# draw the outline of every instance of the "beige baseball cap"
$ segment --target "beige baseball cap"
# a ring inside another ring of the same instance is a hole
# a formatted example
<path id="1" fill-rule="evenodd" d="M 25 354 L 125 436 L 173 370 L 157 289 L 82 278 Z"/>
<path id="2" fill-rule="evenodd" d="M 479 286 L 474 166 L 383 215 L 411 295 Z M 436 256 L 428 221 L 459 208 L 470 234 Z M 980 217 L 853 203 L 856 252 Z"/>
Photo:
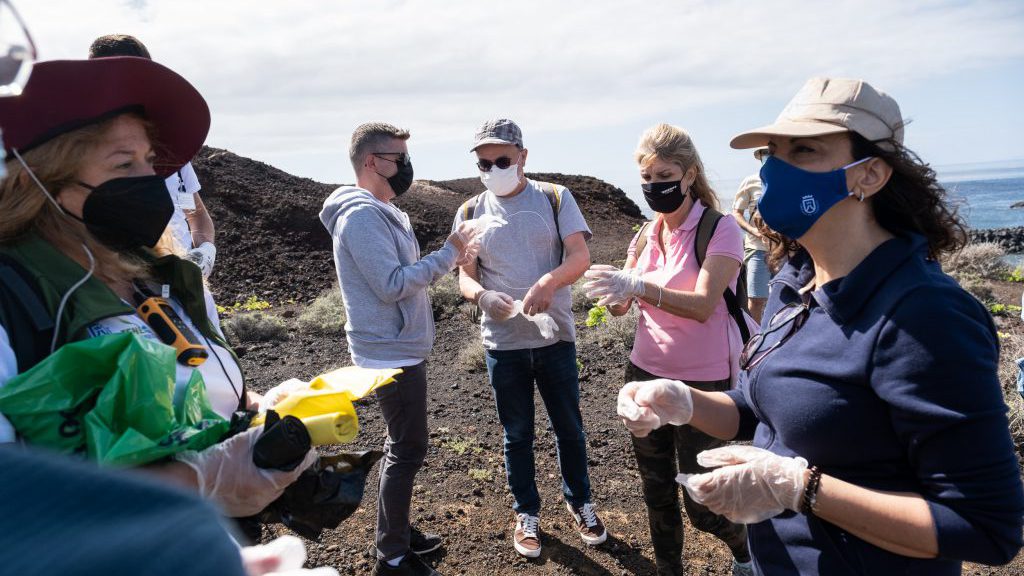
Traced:
<path id="1" fill-rule="evenodd" d="M 735 149 L 755 148 L 767 145 L 771 136 L 800 137 L 818 136 L 853 131 L 884 148 L 889 140 L 902 144 L 904 122 L 898 105 L 893 98 L 860 79 L 815 77 L 808 80 L 786 106 L 773 124 L 741 133 L 731 140 L 730 146 Z"/>

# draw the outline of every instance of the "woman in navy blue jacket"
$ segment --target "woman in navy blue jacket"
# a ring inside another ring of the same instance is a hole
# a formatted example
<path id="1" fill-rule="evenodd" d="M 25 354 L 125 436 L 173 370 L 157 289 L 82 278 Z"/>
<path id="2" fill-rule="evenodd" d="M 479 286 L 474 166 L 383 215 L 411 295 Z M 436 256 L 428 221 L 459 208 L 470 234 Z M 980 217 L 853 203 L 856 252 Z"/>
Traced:
<path id="1" fill-rule="evenodd" d="M 753 446 L 730 446 L 702 453 L 697 460 L 712 471 L 679 479 L 695 499 L 734 521 L 748 523 L 749 546 L 758 572 L 765 574 L 960 574 L 962 560 L 994 565 L 1009 562 L 1022 547 L 1024 495 L 997 374 L 999 340 L 986 309 L 942 272 L 936 260 L 941 253 L 959 250 L 967 240 L 964 228 L 931 169 L 903 146 L 903 121 L 896 101 L 860 80 L 813 78 L 803 87 L 773 124 L 736 136 L 733 148 L 769 146 L 770 154 L 760 173 L 765 187 L 758 208 L 766 224 L 775 232 L 774 256 L 785 262 L 774 280 L 760 334 L 747 343 L 740 360 L 745 372 L 738 389 L 723 393 L 701 392 L 671 379 L 628 383 L 619 393 L 619 413 L 630 430 L 639 437 L 664 424 L 690 424 L 722 439 L 753 440 Z"/>

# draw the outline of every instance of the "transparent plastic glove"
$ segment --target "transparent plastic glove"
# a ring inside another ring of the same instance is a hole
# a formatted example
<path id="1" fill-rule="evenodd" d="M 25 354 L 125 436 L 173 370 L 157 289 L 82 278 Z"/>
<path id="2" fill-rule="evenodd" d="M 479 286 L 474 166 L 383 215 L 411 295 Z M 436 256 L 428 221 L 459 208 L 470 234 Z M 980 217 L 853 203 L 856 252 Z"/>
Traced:
<path id="1" fill-rule="evenodd" d="M 273 387 L 264 394 L 257 404 L 258 411 L 262 413 L 272 408 L 281 401 L 285 399 L 288 395 L 296 390 L 308 387 L 308 383 L 295 378 L 291 378 Z"/>
<path id="2" fill-rule="evenodd" d="M 307 554 L 303 541 L 296 536 L 286 535 L 262 545 L 258 545 L 241 548 L 242 562 L 248 576 L 338 576 L 338 572 L 334 568 L 324 567 L 312 569 L 303 569 Z"/>
<path id="3" fill-rule="evenodd" d="M 662 426 L 661 420 L 653 410 L 646 406 L 639 406 L 635 400 L 635 395 L 642 383 L 634 381 L 626 384 L 619 391 L 617 403 L 617 412 L 627 429 L 635 436 L 640 438 L 645 437 L 652 431 Z"/>
<path id="4" fill-rule="evenodd" d="M 632 298 L 643 296 L 645 292 L 644 283 L 637 269 L 621 270 L 609 265 L 596 264 L 584 273 L 584 277 L 590 280 L 582 286 L 588 298 L 598 299 L 598 305 L 603 306 L 621 304 L 627 302 Z"/>
<path id="5" fill-rule="evenodd" d="M 210 242 L 204 242 L 198 246 L 194 248 L 187 253 L 187 258 L 198 265 L 202 272 L 203 278 L 208 278 L 211 273 L 214 266 L 216 254 L 216 247 Z"/>
<path id="6" fill-rule="evenodd" d="M 478 304 L 482 311 L 490 318 L 500 321 L 505 321 L 512 317 L 517 313 L 514 305 L 514 301 L 512 297 L 505 293 L 492 290 L 487 290 L 478 297 Z"/>
<path id="7" fill-rule="evenodd" d="M 531 315 L 526 313 L 523 309 L 523 302 L 520 300 L 515 300 L 513 303 L 515 311 L 513 315 L 520 314 L 525 318 L 535 324 L 538 328 L 543 338 L 548 339 L 553 337 L 555 332 L 560 330 L 556 322 L 549 314 L 543 312 Z"/>
<path id="8" fill-rule="evenodd" d="M 636 403 L 640 406 L 649 407 L 659 418 L 663 424 L 680 425 L 688 424 L 692 418 L 693 410 L 692 398 L 690 387 L 681 381 L 661 378 L 642 382 L 634 397 Z"/>
<path id="9" fill-rule="evenodd" d="M 481 240 L 492 230 L 508 224 L 507 221 L 499 216 L 490 214 L 485 214 L 473 219 L 464 222 L 470 223 L 476 227 L 479 236 Z"/>
<path id="10" fill-rule="evenodd" d="M 470 221 L 463 221 L 457 226 L 455 231 L 451 233 L 447 239 L 447 242 L 452 244 L 460 253 L 460 255 L 464 255 L 475 242 L 478 250 L 479 243 L 480 227 Z"/>
<path id="11" fill-rule="evenodd" d="M 785 510 L 798 510 L 805 489 L 807 462 L 804 458 L 783 457 L 753 446 L 728 446 L 702 452 L 697 457 L 697 462 L 704 467 L 720 467 L 708 473 L 691 475 L 679 474 L 676 480 L 685 487 L 694 500 L 734 522 L 747 524 L 760 522 L 777 515 Z"/>
<path id="12" fill-rule="evenodd" d="M 200 495 L 213 501 L 230 517 L 246 517 L 258 513 L 282 494 L 285 488 L 295 481 L 302 472 L 318 459 L 316 449 L 311 449 L 301 464 L 291 471 L 283 471 L 260 469 L 253 462 L 253 447 L 264 427 L 258 426 L 231 437 L 200 452 L 186 451 L 176 454 L 175 459 L 187 465 L 195 471 Z"/>

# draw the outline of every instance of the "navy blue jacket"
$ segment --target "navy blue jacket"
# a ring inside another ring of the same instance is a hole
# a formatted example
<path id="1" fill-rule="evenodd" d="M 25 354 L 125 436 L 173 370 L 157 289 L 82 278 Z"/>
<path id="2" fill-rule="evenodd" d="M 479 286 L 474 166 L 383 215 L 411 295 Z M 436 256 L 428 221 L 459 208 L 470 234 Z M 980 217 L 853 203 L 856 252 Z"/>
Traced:
<path id="1" fill-rule="evenodd" d="M 750 549 L 761 574 L 906 574 L 937 575 L 960 574 L 961 560 L 996 565 L 1010 561 L 1022 546 L 1024 494 L 997 373 L 998 335 L 986 309 L 927 258 L 925 238 L 913 236 L 886 241 L 845 277 L 827 283 L 804 298 L 811 305 L 805 324 L 741 378 L 739 388 L 728 393 L 741 412 L 740 439 L 754 439 L 754 445 L 784 456 L 802 456 L 829 475 L 866 488 L 920 493 L 926 500 L 935 521 L 940 558 L 914 559 L 887 552 L 825 521 L 789 511 L 748 528 Z M 788 303 L 802 301 L 798 291 L 814 277 L 813 261 L 803 252 L 788 262 L 774 279 L 764 317 L 766 326 L 773 314 Z M 767 346 L 786 332 L 784 328 L 769 336 Z"/>

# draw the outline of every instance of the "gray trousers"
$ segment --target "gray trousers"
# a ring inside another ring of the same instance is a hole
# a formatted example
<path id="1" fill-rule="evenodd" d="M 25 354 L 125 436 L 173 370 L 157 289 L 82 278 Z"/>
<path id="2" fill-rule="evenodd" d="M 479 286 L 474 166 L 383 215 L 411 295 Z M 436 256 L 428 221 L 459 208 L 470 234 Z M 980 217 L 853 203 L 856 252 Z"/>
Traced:
<path id="1" fill-rule="evenodd" d="M 410 506 L 415 475 L 421 467 L 428 449 L 428 437 L 426 404 L 427 382 L 427 361 L 403 369 L 403 373 L 397 376 L 395 382 L 377 389 L 376 394 L 387 429 L 387 439 L 384 446 L 385 457 L 381 460 L 377 511 L 376 544 L 378 558 L 388 560 L 409 553 L 410 525 Z"/>

